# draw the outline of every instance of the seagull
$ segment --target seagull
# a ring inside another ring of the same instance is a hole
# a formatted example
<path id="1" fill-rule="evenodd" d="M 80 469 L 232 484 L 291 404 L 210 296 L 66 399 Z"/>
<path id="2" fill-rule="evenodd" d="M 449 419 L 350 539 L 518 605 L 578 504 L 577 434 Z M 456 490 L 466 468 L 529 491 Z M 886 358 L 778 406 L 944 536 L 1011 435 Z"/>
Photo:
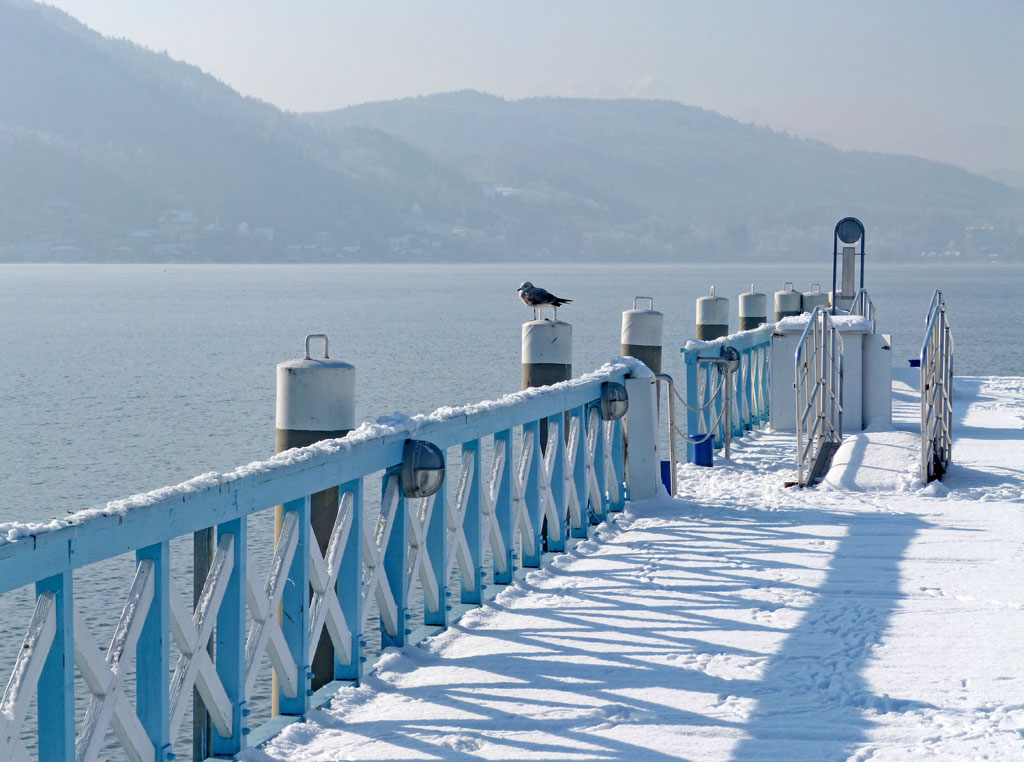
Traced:
<path id="1" fill-rule="evenodd" d="M 542 314 L 544 308 L 549 306 L 553 308 L 555 321 L 557 318 L 557 307 L 573 301 L 570 299 L 559 298 L 542 288 L 536 287 L 528 281 L 522 283 L 518 289 L 519 296 L 526 305 L 534 309 L 534 320 L 538 319 L 538 313 Z"/>

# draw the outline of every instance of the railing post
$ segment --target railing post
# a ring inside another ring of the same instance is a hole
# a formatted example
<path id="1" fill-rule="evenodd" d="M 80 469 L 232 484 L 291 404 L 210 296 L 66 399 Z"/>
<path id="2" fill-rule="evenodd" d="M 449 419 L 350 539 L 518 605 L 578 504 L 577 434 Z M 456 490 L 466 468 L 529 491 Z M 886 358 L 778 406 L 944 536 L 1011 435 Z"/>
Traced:
<path id="1" fill-rule="evenodd" d="M 56 615 L 56 631 L 37 684 L 36 701 L 37 706 L 45 709 L 47 720 L 38 722 L 38 757 L 40 762 L 74 762 L 75 756 L 74 648 L 73 623 L 73 594 L 72 573 L 67 571 L 36 582 L 36 596 L 46 592 L 55 593 Z"/>
<path id="2" fill-rule="evenodd" d="M 339 502 L 346 493 L 352 493 L 352 513 L 350 529 L 344 546 L 337 578 L 337 593 L 343 616 L 351 637 L 351 661 L 346 666 L 335 661 L 334 670 L 335 680 L 359 680 L 362 673 L 362 645 L 364 636 L 362 632 L 362 579 L 363 569 L 362 548 L 363 526 L 363 478 L 358 478 L 339 486 Z"/>
<path id="3" fill-rule="evenodd" d="M 543 454 L 540 441 L 540 421 L 533 421 L 523 425 L 523 434 L 524 444 L 528 437 L 532 440 L 533 448 L 526 481 L 524 498 L 526 506 L 526 512 L 534 542 L 534 554 L 529 554 L 526 549 L 526 544 L 523 542 L 521 563 L 522 567 L 536 568 L 540 566 L 540 560 L 542 549 L 541 522 L 542 524 L 540 481 L 540 470 L 543 466 Z"/>
<path id="4" fill-rule="evenodd" d="M 611 501 L 611 493 L 609 489 L 609 499 L 608 512 L 620 512 L 624 509 L 626 496 L 625 492 L 626 488 L 624 470 L 623 420 L 621 418 L 610 422 L 611 430 L 611 458 L 613 475 L 617 485 L 616 500 Z"/>
<path id="5" fill-rule="evenodd" d="M 699 389 L 698 368 L 696 352 L 684 352 L 686 367 L 686 398 L 687 410 L 686 414 L 688 439 L 686 443 L 687 462 L 691 463 L 695 462 L 695 450 L 694 445 L 689 439 L 695 438 L 699 432 L 699 414 L 696 409 L 698 405 Z"/>
<path id="6" fill-rule="evenodd" d="M 234 756 L 244 747 L 245 723 L 245 656 L 246 626 L 247 536 L 246 519 L 243 517 L 217 525 L 218 539 L 225 534 L 232 534 L 234 538 L 233 547 L 232 569 L 217 617 L 215 649 L 216 670 L 232 706 L 232 720 L 233 736 L 224 737 L 213 727 L 211 742 L 212 754 L 218 756 Z"/>
<path id="7" fill-rule="evenodd" d="M 570 419 L 578 419 L 578 435 L 576 439 L 573 466 L 572 482 L 580 508 L 581 521 L 579 527 L 570 527 L 570 535 L 577 538 L 586 538 L 588 533 L 587 489 L 586 478 L 586 408 L 581 405 L 569 411 Z"/>
<path id="8" fill-rule="evenodd" d="M 516 462 L 513 456 L 511 430 L 505 429 L 494 434 L 494 449 L 496 453 L 500 442 L 504 444 L 505 462 L 499 482 L 494 509 L 494 518 L 504 545 L 506 558 L 506 573 L 500 573 L 496 564 L 493 575 L 495 584 L 510 584 L 513 578 L 514 564 L 513 560 L 514 546 L 514 522 L 512 492 L 512 478 Z"/>
<path id="9" fill-rule="evenodd" d="M 592 420 L 596 429 L 596 439 L 594 455 L 594 468 L 597 481 L 601 505 L 591 507 L 590 519 L 592 524 L 598 524 L 607 518 L 609 506 L 607 478 L 607 470 L 605 464 L 605 441 L 604 422 L 600 415 L 600 403 L 593 403 L 588 407 L 587 414 L 588 425 Z M 597 407 L 597 416 L 590 412 Z"/>
<path id="10" fill-rule="evenodd" d="M 465 464 L 467 452 L 472 455 L 474 466 L 471 477 L 466 486 L 468 492 L 463 523 L 463 527 L 473 568 L 467 571 L 473 578 L 472 588 L 468 588 L 463 578 L 460 601 L 465 604 L 478 604 L 482 602 L 481 589 L 483 578 L 482 530 L 481 498 L 483 464 L 481 457 L 480 439 L 475 439 L 463 444 L 462 449 L 463 464 Z"/>
<path id="11" fill-rule="evenodd" d="M 169 541 L 165 541 L 137 550 L 136 563 L 149 558 L 153 563 L 153 597 L 136 648 L 136 708 L 140 721 L 155 749 L 157 762 L 166 761 L 171 750 L 171 742 L 169 726 L 169 663 L 170 617 L 169 608 L 170 574 Z"/>
<path id="12" fill-rule="evenodd" d="M 430 519 L 425 528 L 425 539 L 430 566 L 438 586 L 438 595 L 439 605 L 437 611 L 430 611 L 424 599 L 424 625 L 447 627 L 448 623 L 449 597 L 449 582 L 447 576 L 447 507 L 448 494 L 447 485 L 443 485 L 433 497 L 434 502 Z M 445 461 L 447 469 L 447 450 L 443 450 Z"/>
<path id="13" fill-rule="evenodd" d="M 626 415 L 629 496 L 631 500 L 650 498 L 656 496 L 660 483 L 660 461 L 657 450 L 657 420 L 658 388 L 656 379 L 652 377 L 626 378 L 624 383 L 629 397 L 629 405 Z M 669 388 L 669 399 L 671 403 L 673 391 Z"/>
<path id="14" fill-rule="evenodd" d="M 392 635 L 388 633 L 382 616 L 380 626 L 382 648 L 404 646 L 408 632 L 408 548 L 407 500 L 399 487 L 395 504 L 392 528 L 384 552 L 382 561 L 387 582 L 396 605 L 396 633 Z M 387 470 L 382 480 L 382 510 L 386 510 L 386 497 L 389 479 L 400 480 L 400 465 Z"/>

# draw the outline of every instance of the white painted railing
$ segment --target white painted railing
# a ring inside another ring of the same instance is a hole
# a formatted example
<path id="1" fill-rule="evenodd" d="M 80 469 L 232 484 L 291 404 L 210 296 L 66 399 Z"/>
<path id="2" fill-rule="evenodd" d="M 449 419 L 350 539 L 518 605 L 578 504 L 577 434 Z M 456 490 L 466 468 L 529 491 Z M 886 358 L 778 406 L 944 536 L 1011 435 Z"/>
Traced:
<path id="1" fill-rule="evenodd" d="M 940 478 L 947 469 L 951 460 L 952 440 L 953 372 L 953 355 L 954 345 L 942 293 L 936 290 L 931 301 L 926 320 L 926 331 L 920 354 L 921 449 L 920 460 L 920 475 L 923 483 Z"/>
<path id="2" fill-rule="evenodd" d="M 840 333 L 825 308 L 818 306 L 814 310 L 799 342 L 795 355 L 796 423 L 797 457 L 797 481 L 800 486 L 808 486 L 816 476 L 814 467 L 819 465 L 819 458 L 829 458 L 842 439 L 843 345 Z"/>

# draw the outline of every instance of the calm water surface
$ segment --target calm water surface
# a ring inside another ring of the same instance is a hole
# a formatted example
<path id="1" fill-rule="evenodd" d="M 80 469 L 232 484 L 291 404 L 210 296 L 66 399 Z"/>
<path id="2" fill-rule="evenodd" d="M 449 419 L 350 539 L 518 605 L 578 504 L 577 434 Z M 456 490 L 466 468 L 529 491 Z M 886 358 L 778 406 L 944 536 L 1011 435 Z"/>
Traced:
<path id="1" fill-rule="evenodd" d="M 638 265 L 499 265 L 82 266 L 0 265 L 0 521 L 47 519 L 186 479 L 209 470 L 223 471 L 273 454 L 275 364 L 301 355 L 306 333 L 328 333 L 332 355 L 355 364 L 358 376 L 357 417 L 366 421 L 394 411 L 412 413 L 499 396 L 520 387 L 520 324 L 531 316 L 514 291 L 526 279 L 573 300 L 560 314 L 574 325 L 574 373 L 590 371 L 618 355 L 621 314 L 635 295 L 653 296 L 656 308 L 665 313 L 665 370 L 680 380 L 684 375 L 678 348 L 694 335 L 694 301 L 712 285 L 732 300 L 732 328 L 736 327 L 736 296 L 754 284 L 769 296 L 789 280 L 800 290 L 831 283 L 831 260 L 822 264 Z M 946 293 L 956 345 L 957 375 L 1024 375 L 1024 330 L 1020 327 L 1024 267 L 1000 265 L 869 265 L 867 286 L 879 311 L 879 331 L 894 334 L 894 364 L 903 364 L 920 349 L 925 311 L 935 287 Z M 27 620 L 30 592 L 0 598 L 0 682 L 5 680 Z M 113 595 L 80 586 L 79 600 L 102 643 L 123 602 L 124 584 Z M 175 544 L 181 593 L 187 596 L 191 544 L 182 539 Z M 134 563 L 128 558 L 109 562 L 100 573 L 128 579 Z M 268 527 L 253 526 L 251 542 L 264 542 Z M 95 567 L 75 575 L 97 574 Z"/>

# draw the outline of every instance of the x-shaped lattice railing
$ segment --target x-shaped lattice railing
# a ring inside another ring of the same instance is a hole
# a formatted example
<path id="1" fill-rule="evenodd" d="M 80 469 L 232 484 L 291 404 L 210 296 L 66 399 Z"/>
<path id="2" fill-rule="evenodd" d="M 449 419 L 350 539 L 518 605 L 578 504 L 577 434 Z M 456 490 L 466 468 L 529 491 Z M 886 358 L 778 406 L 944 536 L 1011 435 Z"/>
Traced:
<path id="1" fill-rule="evenodd" d="M 525 497 L 526 485 L 533 456 L 534 440 L 533 436 L 524 436 L 518 466 L 512 480 L 514 521 L 513 525 L 520 534 L 524 555 L 534 555 L 536 551 L 536 540 Z"/>
<path id="2" fill-rule="evenodd" d="M 460 478 L 455 500 L 449 503 L 446 515 L 448 534 L 446 568 L 446 578 L 450 579 L 456 560 L 460 567 L 464 588 L 468 591 L 476 591 L 476 578 L 473 559 L 465 532 L 464 525 L 476 463 L 476 453 L 471 450 L 464 450 Z"/>
<path id="3" fill-rule="evenodd" d="M 435 506 L 435 494 L 418 501 L 416 509 L 407 511 L 409 533 L 408 540 L 410 551 L 410 561 L 408 571 L 408 577 L 410 588 L 414 579 L 418 576 L 427 610 L 434 612 L 440 611 L 441 604 L 439 584 L 430 561 L 429 550 L 426 539 L 426 533 L 432 517 Z"/>
<path id="4" fill-rule="evenodd" d="M 560 525 L 562 520 L 558 512 L 552 489 L 552 478 L 558 451 L 561 428 L 558 422 L 548 419 L 548 435 L 546 447 L 539 471 L 539 481 L 542 511 L 542 516 L 547 519 L 548 533 L 555 533 Z"/>
<path id="5" fill-rule="evenodd" d="M 40 675 L 56 633 L 56 595 L 50 591 L 38 595 L 35 608 L 12 674 L 0 703 L 0 760 L 16 762 L 28 762 L 29 755 L 20 739 L 21 729 L 30 703 L 36 692 Z"/>
<path id="6" fill-rule="evenodd" d="M 232 736 L 232 706 L 207 649 L 233 568 L 234 534 L 225 534 L 218 538 L 218 544 L 198 601 L 194 611 L 190 613 L 181 599 L 172 581 L 169 604 L 171 631 L 180 653 L 170 684 L 170 737 L 176 738 L 194 686 L 198 691 L 220 735 L 227 737 Z"/>
<path id="7" fill-rule="evenodd" d="M 584 517 L 574 478 L 575 466 L 577 460 L 582 426 L 583 422 L 581 415 L 572 415 L 569 424 L 568 440 L 566 446 L 564 475 L 566 507 L 572 528 L 578 529 L 584 526 Z M 586 462 L 586 455 L 583 460 Z"/>
<path id="8" fill-rule="evenodd" d="M 245 654 L 245 696 L 251 696 L 256 681 L 264 652 L 268 654 L 276 672 L 281 690 L 288 697 L 295 697 L 299 688 L 299 678 L 297 666 L 292 656 L 277 617 L 277 613 L 297 545 L 299 532 L 299 515 L 293 511 L 286 511 L 282 527 L 266 582 L 261 586 L 252 565 L 247 563 L 246 595 L 249 611 L 253 619 L 246 641 Z"/>
<path id="9" fill-rule="evenodd" d="M 603 429 L 598 408 L 594 407 L 589 411 L 584 454 L 586 489 L 594 514 L 603 518 L 604 514 L 604 505 L 602 499 L 602 493 L 599 485 L 595 463 L 596 453 L 599 436 L 603 436 Z M 604 446 L 605 453 L 609 448 Z"/>
<path id="10" fill-rule="evenodd" d="M 365 618 L 369 615 L 369 608 L 366 604 L 372 595 L 376 599 L 381 619 L 388 634 L 394 637 L 398 637 L 399 615 L 395 598 L 389 586 L 384 566 L 384 554 L 394 525 L 395 515 L 400 497 L 398 475 L 392 474 L 388 479 L 379 517 L 374 530 L 371 530 L 368 522 L 363 524 L 363 556 L 366 573 L 366 580 L 363 585 L 363 629 L 366 624 Z"/>
<path id="11" fill-rule="evenodd" d="M 96 758 L 101 748 L 107 728 L 111 727 L 131 762 L 152 762 L 155 758 L 155 750 L 136 713 L 124 693 L 124 678 L 134 657 L 139 637 L 154 596 L 154 562 L 144 558 L 139 564 L 124 609 L 104 657 L 97 646 L 80 611 L 74 607 L 74 639 L 75 663 L 92 693 L 76 744 L 76 762 L 90 762 Z"/>
<path id="12" fill-rule="evenodd" d="M 490 476 L 481 498 L 481 510 L 483 522 L 482 536 L 491 543 L 493 565 L 499 573 L 504 574 L 508 573 L 507 553 L 504 539 L 502 535 L 495 511 L 499 492 L 507 458 L 507 440 L 496 438 Z"/>
<path id="13" fill-rule="evenodd" d="M 355 497 L 352 492 L 345 492 L 341 497 L 337 514 L 325 555 L 321 557 L 317 543 L 313 542 L 308 543 L 310 560 L 310 583 L 313 590 L 310 606 L 309 631 L 309 653 L 315 653 L 323 628 L 326 626 L 335 650 L 335 659 L 347 665 L 351 662 L 351 634 L 346 624 L 336 592 L 336 584 L 344 550 L 354 521 Z"/>

